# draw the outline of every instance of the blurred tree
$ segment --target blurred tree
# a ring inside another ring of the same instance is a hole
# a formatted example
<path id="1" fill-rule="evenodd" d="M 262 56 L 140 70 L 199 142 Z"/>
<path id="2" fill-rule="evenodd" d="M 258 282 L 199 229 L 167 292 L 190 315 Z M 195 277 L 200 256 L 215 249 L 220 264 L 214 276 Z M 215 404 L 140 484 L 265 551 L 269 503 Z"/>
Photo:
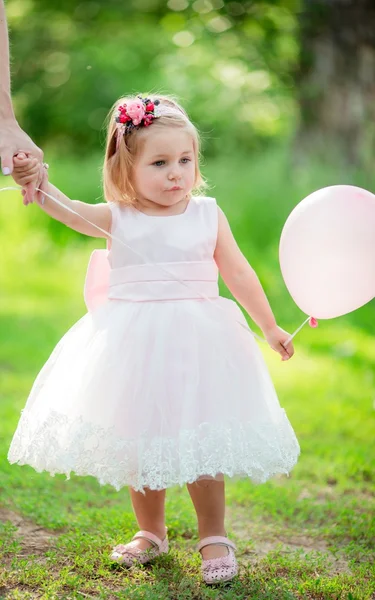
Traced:
<path id="1" fill-rule="evenodd" d="M 13 95 L 17 117 L 24 128 L 41 146 L 52 143 L 59 151 L 80 153 L 98 147 L 104 136 L 102 130 L 105 116 L 117 97 L 128 93 L 162 91 L 176 95 L 187 109 L 193 120 L 203 132 L 205 154 L 256 148 L 290 129 L 296 111 L 291 74 L 298 56 L 296 8 L 300 0 L 126 0 L 68 0 L 58 3 L 47 0 L 7 0 L 6 9 L 11 30 Z"/>
<path id="2" fill-rule="evenodd" d="M 343 156 L 349 164 L 373 169 L 373 159 L 375 146 L 375 0 L 304 0 L 300 17 L 301 29 L 301 51 L 299 67 L 296 79 L 301 111 L 301 122 L 297 140 L 299 156 L 307 156 L 317 152 L 326 158 L 331 154 Z"/>

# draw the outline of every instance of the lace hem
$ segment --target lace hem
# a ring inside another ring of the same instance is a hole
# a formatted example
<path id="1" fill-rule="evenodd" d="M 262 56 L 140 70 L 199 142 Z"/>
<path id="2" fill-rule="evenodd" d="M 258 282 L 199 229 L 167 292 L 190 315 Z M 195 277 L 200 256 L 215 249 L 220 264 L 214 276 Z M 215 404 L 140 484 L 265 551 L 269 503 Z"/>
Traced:
<path id="1" fill-rule="evenodd" d="M 57 473 L 65 474 L 69 480 L 72 471 L 81 476 L 94 476 L 101 485 L 110 484 L 118 491 L 126 485 L 144 493 L 144 486 L 154 490 L 161 490 L 177 484 L 193 483 L 201 475 L 216 476 L 219 472 L 230 477 L 237 476 L 249 477 L 254 483 L 263 483 L 276 474 L 288 474 L 298 460 L 300 448 L 296 437 L 284 410 L 280 409 L 278 421 L 255 426 L 251 423 L 242 423 L 233 419 L 223 426 L 203 422 L 198 428 L 191 430 L 181 430 L 176 438 L 142 436 L 136 439 L 120 439 L 114 427 L 106 429 L 82 419 L 70 419 L 65 415 L 52 410 L 42 422 L 23 411 L 8 452 L 8 460 L 11 464 L 30 465 L 38 472 L 47 471 L 53 476 Z"/>

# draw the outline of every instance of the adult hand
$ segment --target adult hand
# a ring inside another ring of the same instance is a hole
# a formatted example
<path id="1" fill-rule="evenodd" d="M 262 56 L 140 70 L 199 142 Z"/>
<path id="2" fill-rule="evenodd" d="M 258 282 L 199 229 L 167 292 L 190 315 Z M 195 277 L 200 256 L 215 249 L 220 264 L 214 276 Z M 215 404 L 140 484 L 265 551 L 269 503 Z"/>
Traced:
<path id="1" fill-rule="evenodd" d="M 0 155 L 2 171 L 4 175 L 10 175 L 13 171 L 13 156 L 20 152 L 24 152 L 26 155 L 36 157 L 42 166 L 43 162 L 43 152 L 19 126 L 16 120 L 5 120 L 0 122 Z M 32 202 L 35 192 L 35 184 L 31 183 L 26 186 L 26 193 L 27 203 Z"/>

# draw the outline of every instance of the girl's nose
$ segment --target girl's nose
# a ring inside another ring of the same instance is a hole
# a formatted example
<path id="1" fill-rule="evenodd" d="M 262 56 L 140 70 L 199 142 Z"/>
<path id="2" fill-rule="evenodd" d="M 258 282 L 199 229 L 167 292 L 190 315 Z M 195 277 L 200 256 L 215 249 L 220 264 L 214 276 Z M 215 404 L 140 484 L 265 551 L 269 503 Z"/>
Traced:
<path id="1" fill-rule="evenodd" d="M 181 179 L 181 174 L 179 170 L 178 169 L 175 169 L 171 170 L 168 176 L 168 177 L 170 180 L 175 179 Z"/>

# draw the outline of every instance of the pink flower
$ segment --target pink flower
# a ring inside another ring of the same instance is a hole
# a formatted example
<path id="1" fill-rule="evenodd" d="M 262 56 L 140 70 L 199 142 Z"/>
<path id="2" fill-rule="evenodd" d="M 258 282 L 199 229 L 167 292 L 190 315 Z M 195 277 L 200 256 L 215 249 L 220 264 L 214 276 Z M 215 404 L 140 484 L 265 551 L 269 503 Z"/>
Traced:
<path id="1" fill-rule="evenodd" d="M 154 118 L 155 117 L 151 114 L 146 114 L 144 118 L 144 126 L 146 126 L 146 127 L 150 125 Z"/>
<path id="2" fill-rule="evenodd" d="M 131 118 L 134 125 L 139 125 L 141 122 L 145 114 L 145 108 L 143 102 L 140 100 L 134 100 L 127 103 L 126 109 L 127 115 Z"/>
<path id="3" fill-rule="evenodd" d="M 310 327 L 314 328 L 318 327 L 318 322 L 315 318 L 311 317 L 309 321 L 309 323 Z"/>

